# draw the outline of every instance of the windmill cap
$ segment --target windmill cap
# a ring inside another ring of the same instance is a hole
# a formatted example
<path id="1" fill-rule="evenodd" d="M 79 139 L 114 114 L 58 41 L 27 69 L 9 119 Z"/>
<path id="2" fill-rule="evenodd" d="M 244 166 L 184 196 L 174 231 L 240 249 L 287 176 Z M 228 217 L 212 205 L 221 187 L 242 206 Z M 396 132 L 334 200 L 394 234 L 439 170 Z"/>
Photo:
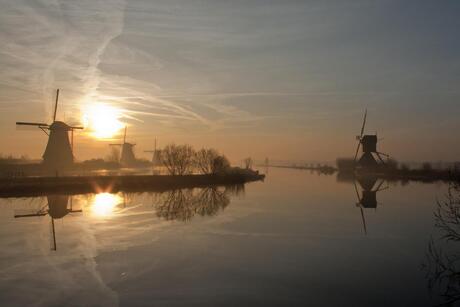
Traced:
<path id="1" fill-rule="evenodd" d="M 63 130 L 67 131 L 71 130 L 71 127 L 65 123 L 61 121 L 56 121 L 52 123 L 49 128 L 51 130 Z"/>

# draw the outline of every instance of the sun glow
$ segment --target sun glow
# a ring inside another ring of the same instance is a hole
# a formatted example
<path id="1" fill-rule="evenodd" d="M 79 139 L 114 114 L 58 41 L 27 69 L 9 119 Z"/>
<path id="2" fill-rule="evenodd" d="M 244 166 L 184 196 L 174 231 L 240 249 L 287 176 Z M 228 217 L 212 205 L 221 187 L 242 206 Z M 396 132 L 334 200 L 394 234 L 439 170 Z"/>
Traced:
<path id="1" fill-rule="evenodd" d="M 116 206 L 121 203 L 122 203 L 122 198 L 119 196 L 115 194 L 105 193 L 99 193 L 101 194 L 96 194 L 92 202 L 91 210 L 94 215 L 104 217 L 112 215 Z"/>
<path id="2" fill-rule="evenodd" d="M 96 104 L 94 105 L 90 105 L 84 113 L 83 118 L 83 122 L 89 129 L 94 137 L 99 138 L 110 138 L 117 134 L 124 125 L 120 122 L 121 114 L 120 110 L 112 106 L 104 104 Z"/>

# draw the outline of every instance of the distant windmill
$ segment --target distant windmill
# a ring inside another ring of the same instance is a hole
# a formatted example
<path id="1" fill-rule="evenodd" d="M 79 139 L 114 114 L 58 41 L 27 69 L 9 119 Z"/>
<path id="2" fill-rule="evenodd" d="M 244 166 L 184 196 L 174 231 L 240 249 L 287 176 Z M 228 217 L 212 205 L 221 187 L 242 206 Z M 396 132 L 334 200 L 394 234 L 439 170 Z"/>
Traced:
<path id="1" fill-rule="evenodd" d="M 374 187 L 377 181 L 377 177 L 368 177 L 362 178 L 357 180 L 362 189 L 361 196 L 357 188 L 356 181 L 353 182 L 354 184 L 357 200 L 356 206 L 360 208 L 363 225 L 364 233 L 367 234 L 367 228 L 363 209 L 367 209 L 372 208 L 376 209 L 378 204 L 377 199 L 377 192 L 390 188 L 387 186 L 383 189 L 382 186 L 385 181 L 382 179 L 375 190 Z"/>
<path id="2" fill-rule="evenodd" d="M 369 169 L 379 166 L 379 164 L 374 157 L 373 154 L 375 154 L 381 162 L 383 164 L 385 164 L 381 156 L 389 157 L 389 155 L 377 151 L 377 135 L 364 135 L 364 131 L 367 117 L 367 109 L 365 113 L 361 130 L 360 135 L 355 138 L 358 140 L 358 145 L 356 151 L 354 159 L 355 163 L 358 162 L 357 165 L 363 168 Z M 359 150 L 362 145 L 362 151 L 363 153 L 360 159 L 357 161 Z"/>
<path id="3" fill-rule="evenodd" d="M 57 250 L 56 237 L 55 227 L 54 222 L 55 219 L 60 219 L 70 213 L 82 212 L 82 210 L 73 210 L 72 205 L 72 198 L 70 198 L 70 208 L 68 207 L 69 199 L 69 195 L 51 195 L 47 197 L 47 205 L 46 205 L 37 211 L 26 212 L 22 211 L 20 215 L 16 210 L 14 216 L 15 218 L 32 217 L 43 216 L 48 215 L 51 217 L 50 224 L 50 246 L 51 250 Z"/>
<path id="4" fill-rule="evenodd" d="M 73 133 L 75 129 L 84 129 L 81 127 L 71 126 L 61 121 L 56 121 L 59 95 L 59 89 L 57 89 L 53 116 L 53 120 L 51 124 L 26 122 L 16 122 L 16 125 L 36 126 L 49 136 L 47 145 L 43 157 L 43 163 L 50 168 L 58 168 L 68 166 L 72 164 L 74 160 L 73 151 Z M 69 142 L 69 132 L 71 132 L 71 139 Z"/>
<path id="5" fill-rule="evenodd" d="M 127 126 L 125 126 L 123 141 L 123 143 L 119 144 L 109 144 L 109 146 L 121 146 L 122 150 L 121 149 L 121 154 L 120 163 L 123 165 L 131 165 L 135 163 L 136 159 L 134 153 L 133 148 L 136 144 L 126 142 L 127 128 Z"/>
<path id="6" fill-rule="evenodd" d="M 151 153 L 152 155 L 152 162 L 155 166 L 156 165 L 159 159 L 159 155 L 160 153 L 158 149 L 157 148 L 157 140 L 155 137 L 154 145 L 154 149 L 152 150 L 146 150 L 143 152 L 147 153 Z"/>

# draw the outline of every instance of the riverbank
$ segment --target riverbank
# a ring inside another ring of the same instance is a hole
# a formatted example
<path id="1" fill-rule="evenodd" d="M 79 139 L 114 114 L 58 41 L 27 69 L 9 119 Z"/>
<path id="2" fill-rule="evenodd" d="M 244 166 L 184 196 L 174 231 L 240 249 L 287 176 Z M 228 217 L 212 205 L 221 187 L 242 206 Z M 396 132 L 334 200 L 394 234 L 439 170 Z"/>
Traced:
<path id="1" fill-rule="evenodd" d="M 298 166 L 294 165 L 290 166 L 275 165 L 271 165 L 267 167 L 303 170 L 308 170 L 316 172 L 320 174 L 328 175 L 332 175 L 337 172 L 338 179 L 346 178 L 344 179 L 349 179 L 365 177 L 374 177 L 387 180 L 388 181 L 412 181 L 425 182 L 429 183 L 438 181 L 449 182 L 460 182 L 460 170 L 456 169 L 404 169 L 382 168 L 374 170 L 368 170 L 349 168 L 341 169 L 328 166 Z"/>
<path id="2" fill-rule="evenodd" d="M 348 170 L 339 170 L 337 176 L 338 180 L 352 180 L 355 178 L 365 178 L 372 177 L 386 180 L 390 182 L 395 181 L 407 182 L 412 181 L 430 183 L 441 181 L 442 182 L 460 182 L 460 175 L 458 171 L 452 170 L 406 170 L 396 169 L 398 170 L 376 171 L 362 171 Z"/>
<path id="3" fill-rule="evenodd" d="M 164 175 L 141 175 L 119 176 L 75 176 L 53 177 L 24 177 L 5 179 L 0 179 L 0 197 L 9 197 L 42 196 L 52 194 L 72 194 L 89 193 L 112 192 L 124 191 L 129 192 L 152 191 L 163 191 L 173 189 L 190 188 L 223 185 L 233 185 L 242 184 L 253 181 L 263 180 L 266 176 L 255 171 L 249 171 L 242 172 L 234 172 L 229 174 L 209 175 L 184 175 L 180 176 Z"/>

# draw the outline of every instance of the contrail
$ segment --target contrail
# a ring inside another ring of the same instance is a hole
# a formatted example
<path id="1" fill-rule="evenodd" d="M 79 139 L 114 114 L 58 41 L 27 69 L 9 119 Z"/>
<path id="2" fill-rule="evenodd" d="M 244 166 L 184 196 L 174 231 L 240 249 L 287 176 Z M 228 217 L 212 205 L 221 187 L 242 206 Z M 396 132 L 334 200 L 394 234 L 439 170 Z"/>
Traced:
<path id="1" fill-rule="evenodd" d="M 113 12 L 109 19 L 110 23 L 109 27 L 110 31 L 106 34 L 101 43 L 96 50 L 96 51 L 89 59 L 89 66 L 87 70 L 85 78 L 84 87 L 86 93 L 85 98 L 93 97 L 97 97 L 97 92 L 101 81 L 100 78 L 100 71 L 98 67 L 101 62 L 101 59 L 107 47 L 113 39 L 117 37 L 122 34 L 124 26 L 124 10 L 126 5 L 126 1 L 111 1 L 112 3 L 103 4 L 105 7 L 109 7 L 111 8 L 110 12 Z M 119 10 L 114 12 L 112 9 L 115 7 L 119 8 Z"/>

